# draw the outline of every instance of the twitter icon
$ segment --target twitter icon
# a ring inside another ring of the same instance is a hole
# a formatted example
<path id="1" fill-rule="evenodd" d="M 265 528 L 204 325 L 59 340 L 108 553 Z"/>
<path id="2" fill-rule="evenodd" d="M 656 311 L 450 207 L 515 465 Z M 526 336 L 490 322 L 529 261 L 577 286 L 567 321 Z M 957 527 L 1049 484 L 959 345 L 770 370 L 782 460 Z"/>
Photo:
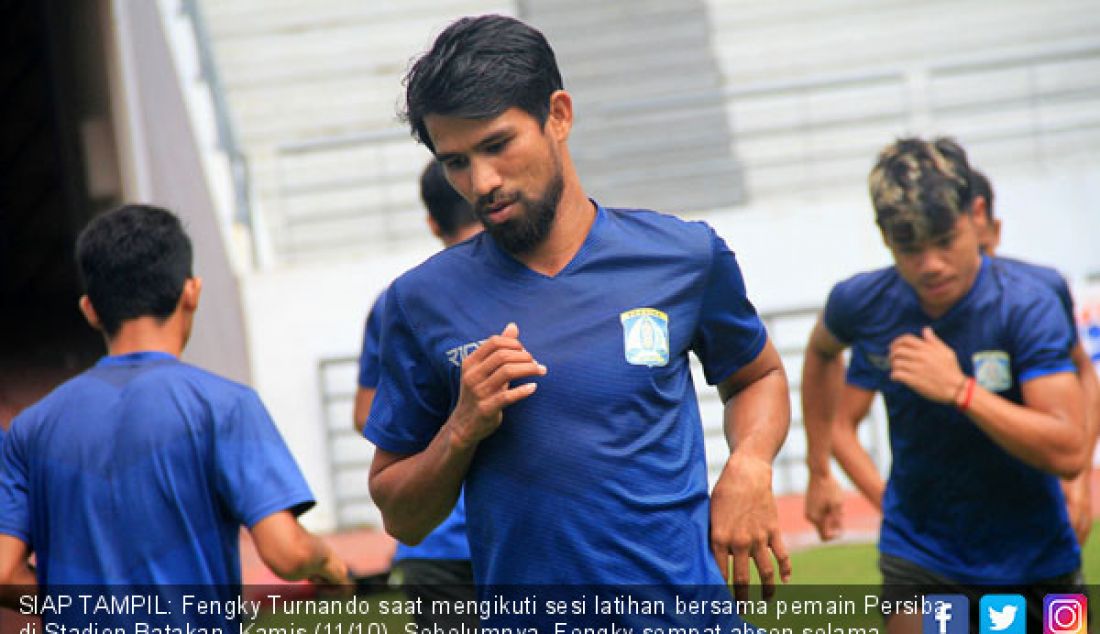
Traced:
<path id="1" fill-rule="evenodd" d="M 1025 598 L 1017 594 L 984 595 L 980 602 L 980 633 L 1015 634 L 1026 634 L 1027 607 Z"/>

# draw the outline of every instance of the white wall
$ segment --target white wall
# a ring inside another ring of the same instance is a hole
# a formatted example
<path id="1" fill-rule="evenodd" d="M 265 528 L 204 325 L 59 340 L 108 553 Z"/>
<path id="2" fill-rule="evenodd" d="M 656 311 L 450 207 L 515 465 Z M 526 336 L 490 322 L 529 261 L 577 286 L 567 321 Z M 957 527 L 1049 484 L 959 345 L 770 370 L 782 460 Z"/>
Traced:
<path id="1" fill-rule="evenodd" d="M 432 253 L 435 244 L 425 241 L 423 249 L 395 257 L 336 262 L 315 266 L 278 269 L 249 275 L 242 282 L 253 382 L 300 465 L 319 503 L 315 509 L 303 517 L 303 523 L 314 529 L 331 529 L 334 525 L 334 497 L 329 475 L 322 402 L 319 387 L 318 364 L 322 358 L 358 354 L 364 319 L 374 300 L 392 279 Z"/>
<path id="2" fill-rule="evenodd" d="M 701 216 L 714 226 L 735 251 L 742 266 L 752 298 L 763 311 L 822 304 L 832 284 L 856 272 L 891 263 L 873 220 L 873 210 L 861 186 L 827 200 L 803 201 L 796 198 L 770 200 L 758 205 Z M 1004 220 L 1000 253 L 1053 266 L 1073 281 L 1080 281 L 1092 273 L 1100 272 L 1100 249 L 1095 248 L 1100 231 L 1100 163 L 1055 173 L 1017 171 L 989 174 L 995 188 L 996 213 Z"/>

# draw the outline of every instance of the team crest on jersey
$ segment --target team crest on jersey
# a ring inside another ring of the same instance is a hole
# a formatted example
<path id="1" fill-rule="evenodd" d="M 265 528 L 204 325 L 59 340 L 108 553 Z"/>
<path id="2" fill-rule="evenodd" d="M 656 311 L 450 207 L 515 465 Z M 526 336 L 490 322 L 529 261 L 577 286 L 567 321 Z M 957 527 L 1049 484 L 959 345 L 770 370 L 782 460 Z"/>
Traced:
<path id="1" fill-rule="evenodd" d="M 1006 352 L 998 350 L 977 352 L 972 355 L 974 374 L 977 384 L 990 391 L 999 392 L 1009 389 L 1013 385 L 1010 357 Z"/>
<path id="2" fill-rule="evenodd" d="M 669 360 L 669 342 L 668 317 L 666 313 L 652 308 L 638 308 L 620 313 L 624 339 L 624 352 L 627 363 L 651 367 L 667 365 Z"/>

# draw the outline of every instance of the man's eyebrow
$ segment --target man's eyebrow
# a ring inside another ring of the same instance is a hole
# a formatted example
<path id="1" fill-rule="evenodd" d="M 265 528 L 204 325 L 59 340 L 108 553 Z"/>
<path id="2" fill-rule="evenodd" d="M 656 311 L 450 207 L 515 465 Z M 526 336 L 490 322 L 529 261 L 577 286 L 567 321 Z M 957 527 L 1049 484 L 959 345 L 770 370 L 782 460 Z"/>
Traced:
<path id="1" fill-rule="evenodd" d="M 507 140 L 514 135 L 512 128 L 506 128 L 494 132 L 479 141 L 475 147 L 478 149 L 483 149 L 488 146 L 494 145 Z"/>

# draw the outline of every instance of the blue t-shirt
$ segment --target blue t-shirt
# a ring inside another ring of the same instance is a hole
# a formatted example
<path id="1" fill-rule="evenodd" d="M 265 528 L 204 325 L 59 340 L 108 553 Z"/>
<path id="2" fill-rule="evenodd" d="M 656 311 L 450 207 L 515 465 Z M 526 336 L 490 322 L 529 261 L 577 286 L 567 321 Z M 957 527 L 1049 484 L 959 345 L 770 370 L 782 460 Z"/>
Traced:
<path id="1" fill-rule="evenodd" d="M 1072 328 L 1056 295 L 1046 286 L 1014 265 L 984 258 L 972 289 L 944 315 L 934 320 L 925 314 L 914 291 L 891 267 L 855 276 L 833 287 L 823 317 L 828 330 L 841 341 L 853 345 L 853 356 L 864 370 L 855 385 L 883 392 L 888 414 L 893 458 L 884 498 L 880 550 L 964 583 L 1030 583 L 1070 572 L 1080 567 L 1080 551 L 1071 527 L 1058 479 L 1009 455 L 953 406 L 930 402 L 889 377 L 889 345 L 897 337 L 929 326 L 957 353 L 963 372 L 976 378 L 982 386 L 1015 403 L 1022 403 L 1020 384 L 1045 375 L 1074 371 L 1069 355 Z"/>
<path id="2" fill-rule="evenodd" d="M 485 233 L 437 255 L 395 281 L 387 298 L 382 341 L 384 371 L 365 434 L 380 447 L 402 454 L 424 450 L 457 402 L 462 361 L 485 339 L 515 321 L 521 342 L 548 371 L 532 396 L 504 410 L 503 425 L 480 444 L 465 481 L 472 563 L 477 584 L 650 584 L 666 586 L 723 583 L 708 543 L 709 503 L 702 427 L 687 354 L 690 349 L 700 356 L 708 383 L 720 382 L 757 357 L 767 340 L 765 329 L 748 299 L 735 256 L 709 226 L 652 212 L 597 208 L 594 224 L 574 259 L 554 277 L 541 275 L 509 256 Z"/>
<path id="3" fill-rule="evenodd" d="M 1071 326 L 1071 348 L 1078 343 L 1079 337 L 1075 325 L 1076 321 L 1073 298 L 1066 279 L 1055 269 L 1011 258 L 999 257 L 994 260 L 1001 266 L 1032 276 L 1039 284 L 1048 288 L 1055 293 Z M 874 367 L 868 359 L 857 351 L 853 349 L 849 362 L 846 381 L 852 385 L 873 391 L 877 380 Z"/>
<path id="4" fill-rule="evenodd" d="M 416 546 L 408 546 L 399 542 L 394 557 L 394 561 L 409 559 L 444 560 L 470 560 L 470 551 L 466 531 L 466 524 L 464 495 L 461 494 L 453 511 L 438 527 Z M 359 372 L 358 383 L 361 388 L 377 389 L 381 369 L 381 325 L 385 304 L 386 290 L 376 300 L 369 313 L 365 324 L 362 350 L 359 362 Z"/>
<path id="5" fill-rule="evenodd" d="M 239 586 L 240 582 L 239 531 L 280 510 L 304 511 L 313 505 L 312 495 L 285 443 L 253 390 L 186 364 L 165 353 L 143 352 L 104 358 L 87 371 L 65 383 L 15 418 L 0 456 L 0 532 L 24 540 L 36 553 L 38 582 L 45 587 L 80 584 L 201 585 Z"/>

